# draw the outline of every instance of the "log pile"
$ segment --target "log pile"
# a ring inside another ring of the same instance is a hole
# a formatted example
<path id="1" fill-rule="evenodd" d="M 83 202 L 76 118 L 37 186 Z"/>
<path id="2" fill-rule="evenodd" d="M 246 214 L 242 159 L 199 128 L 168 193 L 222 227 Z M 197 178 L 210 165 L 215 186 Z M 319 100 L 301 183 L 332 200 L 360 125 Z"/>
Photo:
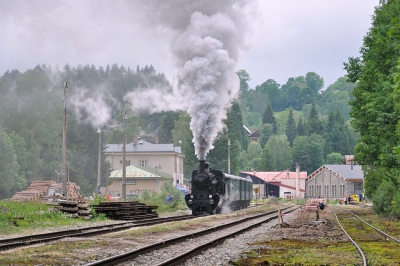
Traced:
<path id="1" fill-rule="evenodd" d="M 18 192 L 11 198 L 11 200 L 16 201 L 37 201 L 42 200 L 42 196 L 47 196 L 48 190 L 50 185 L 56 184 L 56 182 L 52 180 L 48 180 L 50 181 L 33 181 L 29 187 L 24 191 Z"/>
<path id="2" fill-rule="evenodd" d="M 126 201 L 124 202 L 102 202 L 98 205 L 92 205 L 96 212 L 97 213 L 104 213 L 107 217 L 111 219 L 122 220 L 136 220 L 154 218 L 158 217 L 158 214 L 152 210 L 156 210 L 159 206 L 147 206 L 143 203 L 139 203 L 138 201 Z"/>
<path id="3" fill-rule="evenodd" d="M 58 195 L 62 193 L 62 183 L 57 183 L 51 179 L 46 181 L 33 181 L 29 187 L 24 191 L 18 192 L 9 200 L 16 201 L 46 201 L 50 198 L 48 197 Z M 75 184 L 76 183 L 67 182 L 67 196 L 76 198 L 80 197 L 80 187 Z"/>

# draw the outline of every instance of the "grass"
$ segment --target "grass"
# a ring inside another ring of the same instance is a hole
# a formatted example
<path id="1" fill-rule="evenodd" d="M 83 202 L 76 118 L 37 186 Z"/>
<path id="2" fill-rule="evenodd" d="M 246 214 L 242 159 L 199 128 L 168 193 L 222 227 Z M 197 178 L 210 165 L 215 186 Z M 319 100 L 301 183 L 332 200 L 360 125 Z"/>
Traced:
<path id="1" fill-rule="evenodd" d="M 53 206 L 40 202 L 21 202 L 0 200 L 0 235 L 5 236 L 15 234 L 21 234 L 25 231 L 34 231 L 36 234 L 49 228 L 56 228 L 78 226 L 89 226 L 93 223 L 109 220 L 102 214 L 96 214 L 94 210 L 91 211 L 92 219 L 88 220 L 76 219 L 70 218 L 68 214 L 59 211 Z M 149 194 L 140 199 L 140 202 L 142 202 L 149 206 L 158 206 L 157 211 L 158 214 L 169 212 L 174 212 L 178 210 L 183 210 L 187 209 L 185 202 L 180 191 L 177 191 L 181 194 L 176 193 L 173 201 L 169 204 L 166 201 L 163 194 Z M 95 197 L 89 204 L 96 205 L 105 200 Z"/>
<path id="2" fill-rule="evenodd" d="M 261 265 L 356 265 L 360 262 L 360 258 L 355 255 L 355 249 L 350 243 L 341 243 L 323 240 L 319 241 L 307 241 L 295 239 L 287 239 L 283 240 L 268 240 L 266 241 L 253 243 L 254 248 L 253 250 L 242 255 L 242 258 L 232 263 L 238 266 Z"/>

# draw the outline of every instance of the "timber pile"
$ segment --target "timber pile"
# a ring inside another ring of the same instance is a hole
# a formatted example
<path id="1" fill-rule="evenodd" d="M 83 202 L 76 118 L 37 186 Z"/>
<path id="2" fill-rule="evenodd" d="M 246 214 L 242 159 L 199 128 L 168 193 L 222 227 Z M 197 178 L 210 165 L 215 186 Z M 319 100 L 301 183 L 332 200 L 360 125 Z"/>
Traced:
<path id="1" fill-rule="evenodd" d="M 158 217 L 157 213 L 152 211 L 158 208 L 158 206 L 147 206 L 143 203 L 139 203 L 138 201 L 126 201 L 124 202 L 102 202 L 98 205 L 92 205 L 96 212 L 97 213 L 104 213 L 107 217 L 111 219 L 122 220 L 136 220 L 154 218 Z"/>
<path id="2" fill-rule="evenodd" d="M 29 187 L 24 191 L 18 192 L 9 200 L 16 201 L 47 201 L 49 198 L 49 196 L 54 196 L 57 192 L 57 194 L 61 194 L 62 190 L 62 184 L 56 182 L 52 180 L 46 181 L 33 181 Z M 67 182 L 67 190 L 68 196 L 76 198 L 80 197 L 80 187 L 75 184 L 76 183 Z M 53 195 L 49 195 L 50 192 Z"/>
<path id="3" fill-rule="evenodd" d="M 16 201 L 37 201 L 42 200 L 42 197 L 47 196 L 49 186 L 50 186 L 57 183 L 56 182 L 52 180 L 48 180 L 50 181 L 33 181 L 29 187 L 24 191 L 20 192 L 17 192 L 11 199 L 11 200 Z"/>

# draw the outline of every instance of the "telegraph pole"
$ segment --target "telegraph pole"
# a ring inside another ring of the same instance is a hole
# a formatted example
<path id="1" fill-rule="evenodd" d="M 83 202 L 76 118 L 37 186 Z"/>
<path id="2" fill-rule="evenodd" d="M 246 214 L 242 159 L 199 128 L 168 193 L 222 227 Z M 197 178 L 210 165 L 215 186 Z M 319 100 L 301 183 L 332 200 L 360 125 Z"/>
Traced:
<path id="1" fill-rule="evenodd" d="M 97 133 L 99 133 L 99 137 L 98 154 L 98 172 L 97 181 L 97 185 L 96 189 L 99 190 L 101 183 L 101 131 L 102 130 L 98 129 Z M 99 193 L 99 191 L 96 192 Z"/>
<path id="2" fill-rule="evenodd" d="M 230 139 L 228 139 L 228 174 L 230 174 L 230 148 L 231 142 L 230 144 Z"/>
<path id="3" fill-rule="evenodd" d="M 62 192 L 63 196 L 67 196 L 68 198 L 67 191 L 67 186 L 66 161 L 66 89 L 68 88 L 67 83 L 68 82 L 65 82 L 64 87 L 64 108 L 63 127 L 63 138 L 62 157 Z"/>
<path id="4" fill-rule="evenodd" d="M 125 124 L 126 118 L 126 111 L 124 110 L 123 118 L 124 124 L 123 144 L 123 165 L 122 184 L 122 198 L 124 202 L 126 199 L 126 137 L 127 139 L 126 132 L 126 122 Z"/>

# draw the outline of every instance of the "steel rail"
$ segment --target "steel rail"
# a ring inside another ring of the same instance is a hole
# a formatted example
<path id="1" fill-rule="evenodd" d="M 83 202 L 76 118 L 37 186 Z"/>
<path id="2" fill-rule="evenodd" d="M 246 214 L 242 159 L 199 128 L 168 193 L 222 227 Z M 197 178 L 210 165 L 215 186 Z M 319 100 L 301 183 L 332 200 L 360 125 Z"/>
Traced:
<path id="1" fill-rule="evenodd" d="M 190 238 L 201 236 L 210 233 L 220 230 L 254 219 L 260 218 L 264 216 L 273 215 L 273 217 L 256 224 L 259 225 L 277 217 L 277 211 L 271 211 L 269 212 L 249 217 L 225 224 L 207 229 L 197 232 L 174 238 L 162 241 L 128 252 L 97 261 L 85 265 L 87 266 L 110 265 L 114 265 L 128 261 L 140 255 L 162 247 L 167 244 L 170 245 L 181 242 Z M 234 235 L 249 229 L 244 228 L 229 235 Z M 288 213 L 300 207 L 289 208 L 289 207 L 282 210 L 287 210 Z M 168 264 L 160 264 L 163 265 L 172 265 L 172 258 L 171 261 L 164 262 Z M 194 250 L 200 250 L 204 249 L 204 247 L 200 246 Z M 177 260 L 181 261 L 184 259 L 178 256 Z M 188 255 L 190 256 L 194 254 Z"/>
<path id="2" fill-rule="evenodd" d="M 329 207 L 336 218 L 338 223 L 342 230 L 352 243 L 356 248 L 359 254 L 361 255 L 362 259 L 363 266 L 367 266 L 367 261 L 365 255 L 359 246 L 350 236 L 346 231 L 340 222 L 334 210 L 329 205 Z"/>
<path id="3" fill-rule="evenodd" d="M 361 218 L 357 215 L 350 211 L 343 208 L 339 206 L 337 207 L 339 207 L 343 210 L 351 214 L 361 221 L 362 222 L 373 228 L 375 230 L 381 234 L 395 241 L 396 242 L 400 243 L 400 239 L 398 239 L 388 234 L 372 225 L 367 222 Z"/>
<path id="4" fill-rule="evenodd" d="M 133 227 L 148 226 L 167 222 L 184 220 L 197 218 L 201 216 L 186 215 L 182 215 L 184 216 L 179 216 L 163 218 L 148 219 L 136 221 L 132 221 L 114 224 L 104 225 L 74 229 L 55 232 L 32 235 L 13 238 L 4 239 L 0 240 L 0 251 L 8 250 L 13 249 L 20 247 L 49 242 L 55 241 L 63 238 L 72 237 L 86 237 L 104 234 L 126 230 Z"/>

